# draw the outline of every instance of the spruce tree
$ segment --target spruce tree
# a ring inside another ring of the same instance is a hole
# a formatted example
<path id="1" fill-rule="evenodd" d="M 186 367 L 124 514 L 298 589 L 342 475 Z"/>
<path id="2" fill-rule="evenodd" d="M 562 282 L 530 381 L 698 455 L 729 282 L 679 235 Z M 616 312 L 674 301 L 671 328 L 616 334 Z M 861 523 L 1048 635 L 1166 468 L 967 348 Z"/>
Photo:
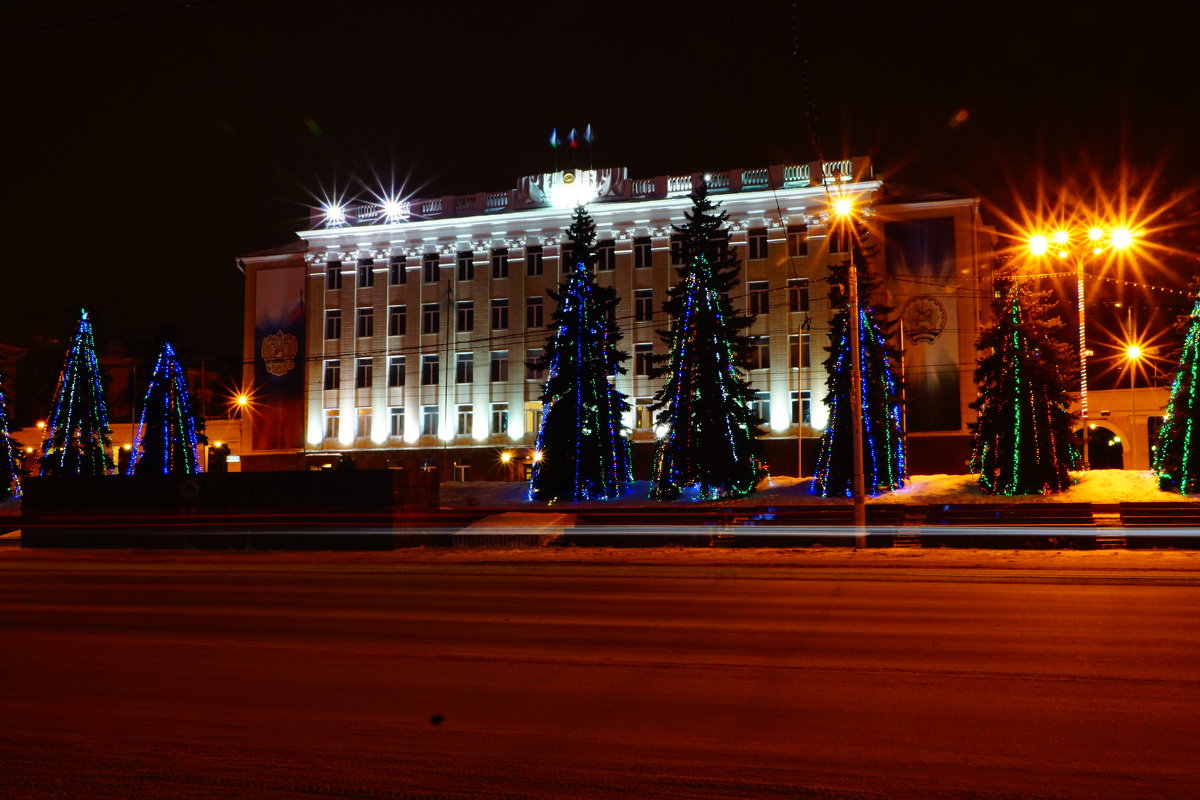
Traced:
<path id="1" fill-rule="evenodd" d="M 21 455 L 18 443 L 11 437 L 7 411 L 7 405 L 4 390 L 4 374 L 0 371 L 0 501 L 12 497 L 20 497 L 21 492 L 19 460 Z"/>
<path id="2" fill-rule="evenodd" d="M 727 214 L 709 200 L 703 184 L 691 194 L 692 207 L 683 226 L 673 226 L 679 236 L 682 264 L 678 269 L 679 282 L 670 289 L 664 307 L 671 319 L 670 329 L 658 331 L 669 352 L 658 359 L 652 376 L 666 378 L 651 408 L 656 412 L 656 426 L 666 431 L 655 450 L 651 498 L 668 501 L 682 495 L 696 499 L 717 499 L 750 494 L 767 471 L 760 440 L 762 421 L 751 412 L 752 393 L 746 374 L 750 365 L 750 339 L 742 333 L 753 321 L 753 317 L 736 314 L 729 296 L 739 279 L 740 260 L 728 241 Z"/>
<path id="3" fill-rule="evenodd" d="M 893 373 L 894 350 L 887 344 L 892 324 L 888 319 L 889 309 L 870 302 L 880 283 L 868 268 L 876 253 L 874 248 L 861 246 L 865 233 L 860 226 L 851 246 L 858 279 L 858 318 L 860 345 L 864 490 L 869 495 L 901 488 L 907 480 L 906 453 L 899 388 Z M 851 390 L 852 334 L 849 324 L 851 315 L 848 303 L 834 315 L 829 335 L 828 357 L 823 361 L 827 374 L 825 403 L 829 409 L 828 423 L 821 439 L 812 487 L 813 493 L 825 496 L 853 497 L 853 466 Z M 848 286 L 850 260 L 830 267 L 830 281 L 832 286 Z"/>
<path id="4" fill-rule="evenodd" d="M 115 468 L 112 456 L 111 436 L 91 324 L 87 312 L 83 310 L 76 331 L 71 340 L 53 397 L 39 458 L 39 474 L 43 476 L 95 476 L 112 474 Z"/>
<path id="5" fill-rule="evenodd" d="M 1188 316 L 1181 320 L 1186 330 L 1177 370 L 1172 382 L 1170 396 L 1158 435 L 1152 465 L 1161 489 L 1186 494 L 1200 493 L 1200 401 L 1200 298 L 1198 298 Z"/>
<path id="6" fill-rule="evenodd" d="M 969 406 L 978 412 L 978 419 L 970 425 L 974 437 L 971 471 L 979 475 L 979 484 L 986 493 L 1006 495 L 1049 494 L 1066 490 L 1071 484 L 1069 471 L 1078 465 L 1080 453 L 1072 428 L 1078 415 L 1070 409 L 1079 371 L 1068 345 L 1060 336 L 1064 326 L 1050 292 L 1033 289 L 1030 284 L 1014 280 L 999 284 L 1000 296 L 993 301 L 994 320 L 983 328 L 976 345 L 981 354 L 974 374 L 979 397 Z"/>
<path id="7" fill-rule="evenodd" d="M 621 418 L 630 407 L 625 396 L 615 388 L 608 377 L 627 371 L 622 365 L 629 355 L 617 348 L 622 335 L 614 317 L 618 299 L 615 289 L 596 284 L 594 268 L 597 257 L 594 222 L 583 206 L 576 208 L 566 234 L 564 264 L 573 264 L 574 270 L 556 292 L 547 292 L 557 304 L 551 318 L 552 329 L 540 360 L 530 365 L 549 372 L 540 397 L 544 407 L 529 488 L 529 499 L 538 501 L 611 499 L 624 493 L 631 479 L 630 447 Z"/>
<path id="8" fill-rule="evenodd" d="M 132 475 L 155 474 L 194 474 L 202 471 L 199 447 L 202 436 L 198 431 L 203 429 L 202 421 L 198 423 L 189 394 L 185 375 L 170 344 L 166 343 L 159 355 L 144 399 L 141 417 L 137 430 L 127 474 Z"/>

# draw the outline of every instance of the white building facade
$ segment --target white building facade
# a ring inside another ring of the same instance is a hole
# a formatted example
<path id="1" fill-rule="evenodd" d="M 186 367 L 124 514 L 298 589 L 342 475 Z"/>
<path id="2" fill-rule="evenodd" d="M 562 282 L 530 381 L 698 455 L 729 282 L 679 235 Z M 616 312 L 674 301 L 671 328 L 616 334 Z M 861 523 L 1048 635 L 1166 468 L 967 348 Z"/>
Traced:
<path id="1" fill-rule="evenodd" d="M 756 342 L 750 377 L 767 431 L 767 458 L 774 474 L 811 474 L 816 442 L 827 420 L 824 361 L 830 317 L 828 267 L 849 258 L 848 243 L 830 235 L 825 222 L 833 194 L 854 198 L 873 234 L 872 269 L 887 274 L 878 298 L 904 320 L 895 345 L 903 350 L 909 403 L 929 410 L 908 438 L 917 466 L 925 449 L 937 471 L 963 471 L 975 338 L 990 292 L 991 232 L 980 224 L 977 199 L 944 197 L 907 200 L 888 191 L 865 158 L 831 164 L 794 165 L 630 180 L 623 169 L 576 170 L 525 177 L 510 191 L 325 208 L 294 245 L 241 258 L 246 274 L 246 382 L 257 394 L 243 437 L 243 469 L 317 468 L 329 466 L 438 468 L 445 479 L 521 478 L 530 458 L 542 410 L 539 398 L 543 376 L 526 367 L 545 346 L 556 290 L 572 266 L 562 260 L 563 236 L 575 204 L 584 203 L 595 221 L 600 254 L 596 280 L 617 290 L 618 319 L 630 359 L 615 383 L 634 406 L 626 419 L 635 454 L 635 477 L 646 478 L 655 437 L 649 406 L 661 382 L 648 378 L 649 356 L 666 351 L 656 331 L 668 325 L 661 305 L 677 278 L 672 226 L 683 223 L 692 189 L 702 181 L 727 215 L 731 240 L 743 262 L 734 303 L 758 316 L 748 333 Z M 888 242 L 904 238 L 904 254 Z"/>

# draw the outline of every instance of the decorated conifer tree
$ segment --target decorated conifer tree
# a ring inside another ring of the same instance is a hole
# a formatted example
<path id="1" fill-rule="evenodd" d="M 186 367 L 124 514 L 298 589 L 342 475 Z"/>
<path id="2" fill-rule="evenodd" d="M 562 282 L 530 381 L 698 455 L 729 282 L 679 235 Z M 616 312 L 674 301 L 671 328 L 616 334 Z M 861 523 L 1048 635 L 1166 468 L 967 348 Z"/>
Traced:
<path id="1" fill-rule="evenodd" d="M 994 320 L 983 328 L 976 346 L 981 353 L 975 374 L 979 397 L 969 406 L 978 411 L 978 419 L 970 425 L 974 437 L 971 470 L 979 475 L 979 484 L 986 493 L 1003 495 L 1048 494 L 1066 490 L 1072 482 L 1068 471 L 1077 467 L 1080 454 L 1072 428 L 1077 415 L 1070 409 L 1073 398 L 1071 388 L 1078 379 L 1078 369 L 1069 348 L 1060 335 L 1063 325 L 1049 291 L 1034 290 L 1029 284 L 1014 280 L 999 284 L 1000 295 L 993 303 Z"/>
<path id="2" fill-rule="evenodd" d="M 159 355 L 145 396 L 127 473 L 131 475 L 158 474 L 194 474 L 202 471 L 199 448 L 204 423 L 197 420 L 189 394 L 184 372 L 171 346 L 168 342 Z"/>
<path id="3" fill-rule="evenodd" d="M 861 226 L 851 245 L 858 281 L 857 323 L 859 327 L 864 491 L 871 495 L 900 488 L 907 482 L 906 453 L 899 388 L 893 372 L 894 350 L 887 344 L 892 323 L 886 318 L 890 309 L 870 303 L 879 281 L 868 269 L 876 250 L 860 246 L 865 234 Z M 828 496 L 852 497 L 854 480 L 851 393 L 852 332 L 849 326 L 851 311 L 848 303 L 835 314 L 831 323 L 829 354 L 825 361 L 827 393 L 825 401 L 829 409 L 828 424 L 821 438 L 812 487 L 813 493 Z M 830 285 L 844 286 L 849 278 L 850 264 L 848 260 L 830 267 Z"/>
<path id="4" fill-rule="evenodd" d="M 7 412 L 7 406 L 3 383 L 5 378 L 0 371 L 0 501 L 12 497 L 20 497 L 21 491 L 19 461 L 19 446 L 11 436 Z"/>
<path id="5" fill-rule="evenodd" d="M 39 457 L 39 474 L 43 476 L 95 476 L 112 474 L 115 468 L 112 457 L 111 433 L 96 354 L 91 322 L 85 309 L 70 343 L 54 394 Z"/>
<path id="6" fill-rule="evenodd" d="M 736 314 L 729 295 L 739 279 L 739 259 L 728 243 L 727 214 L 710 201 L 703 183 L 691 195 L 692 207 L 683 226 L 674 226 L 680 238 L 679 282 L 670 289 L 664 307 L 672 319 L 670 329 L 658 332 L 669 352 L 658 359 L 653 375 L 666 378 L 651 407 L 656 412 L 656 427 L 664 432 L 656 447 L 650 497 L 664 501 L 683 496 L 693 499 L 718 499 L 750 494 L 767 471 L 759 438 L 761 421 L 751 411 L 752 392 L 746 374 L 749 367 L 749 339 L 742 333 L 754 318 Z"/>
<path id="7" fill-rule="evenodd" d="M 1159 432 L 1152 465 L 1161 489 L 1186 494 L 1200 493 L 1200 299 L 1197 299 L 1189 315 L 1184 321 L 1186 331 L 1176 373 L 1172 382 L 1170 396 Z"/>
<path id="8" fill-rule="evenodd" d="M 594 222 L 583 206 L 576 208 L 565 238 L 564 263 L 573 265 L 573 271 L 556 292 L 548 292 L 557 304 L 542 358 L 531 365 L 549 372 L 542 391 L 543 415 L 535 446 L 536 455 L 531 474 L 529 498 L 538 501 L 611 499 L 623 493 L 631 480 L 630 447 L 621 418 L 630 407 L 625 396 L 614 387 L 609 377 L 626 371 L 622 364 L 629 356 L 617 347 L 622 335 L 614 317 L 618 299 L 615 288 L 597 285 L 593 269 L 597 257 Z"/>

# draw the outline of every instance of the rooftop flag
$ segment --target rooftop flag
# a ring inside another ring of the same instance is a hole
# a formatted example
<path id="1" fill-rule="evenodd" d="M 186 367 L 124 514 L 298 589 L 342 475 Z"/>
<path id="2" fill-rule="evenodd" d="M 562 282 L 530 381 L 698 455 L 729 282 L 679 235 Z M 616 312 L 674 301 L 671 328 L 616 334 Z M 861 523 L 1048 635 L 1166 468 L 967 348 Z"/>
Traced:
<path id="1" fill-rule="evenodd" d="M 553 149 L 559 147 L 560 143 L 557 133 L 557 129 L 555 126 L 552 130 L 549 140 L 550 145 Z"/>
<path id="2" fill-rule="evenodd" d="M 572 128 L 569 135 L 569 146 L 574 149 L 578 147 L 578 142 L 576 129 Z"/>

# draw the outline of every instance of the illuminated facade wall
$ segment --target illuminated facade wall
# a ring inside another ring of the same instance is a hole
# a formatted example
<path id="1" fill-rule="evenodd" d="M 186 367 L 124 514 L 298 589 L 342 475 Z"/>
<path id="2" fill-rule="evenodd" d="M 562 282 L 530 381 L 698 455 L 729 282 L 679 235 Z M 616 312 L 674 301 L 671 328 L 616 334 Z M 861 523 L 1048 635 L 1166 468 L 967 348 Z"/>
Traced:
<path id="1" fill-rule="evenodd" d="M 830 315 L 826 265 L 846 259 L 845 246 L 829 240 L 823 220 L 831 188 L 875 203 L 883 188 L 864 159 L 825 167 L 826 180 L 810 180 L 818 165 L 783 166 L 631 181 L 622 170 L 579 171 L 569 183 L 564 173 L 524 178 L 513 191 L 410 201 L 403 207 L 365 204 L 314 217 L 312 230 L 304 231 L 306 379 L 303 458 L 313 467 L 348 453 L 358 466 L 415 465 L 433 458 L 448 479 L 455 464 L 471 464 L 470 478 L 493 478 L 497 452 L 511 448 L 519 461 L 532 449 L 540 412 L 540 380 L 524 366 L 544 345 L 554 301 L 545 294 L 564 278 L 559 244 L 575 201 L 587 199 L 603 250 L 597 282 L 616 287 L 629 371 L 616 382 L 635 407 L 628 420 L 636 450 L 648 454 L 654 436 L 647 406 L 660 383 L 645 376 L 645 355 L 664 352 L 656 330 L 668 325 L 660 306 L 676 277 L 671 244 L 672 224 L 682 223 L 693 181 L 708 180 L 711 193 L 729 215 L 730 233 L 744 264 L 739 304 L 759 314 L 749 334 L 759 338 L 757 368 L 750 372 L 769 431 L 768 455 L 777 474 L 795 474 L 797 432 L 816 438 L 825 422 L 823 361 Z M 953 218 L 958 246 L 953 290 L 969 305 L 958 308 L 958 339 L 973 342 L 980 267 L 991 258 L 978 252 L 974 199 L 952 199 L 910 207 L 889 203 L 886 214 Z M 246 256 L 248 294 L 257 269 L 295 264 L 296 252 Z M 254 318 L 254 299 L 247 294 L 247 321 Z M 950 432 L 962 436 L 965 413 Z M 830 166 L 852 179 L 837 181 Z"/>

